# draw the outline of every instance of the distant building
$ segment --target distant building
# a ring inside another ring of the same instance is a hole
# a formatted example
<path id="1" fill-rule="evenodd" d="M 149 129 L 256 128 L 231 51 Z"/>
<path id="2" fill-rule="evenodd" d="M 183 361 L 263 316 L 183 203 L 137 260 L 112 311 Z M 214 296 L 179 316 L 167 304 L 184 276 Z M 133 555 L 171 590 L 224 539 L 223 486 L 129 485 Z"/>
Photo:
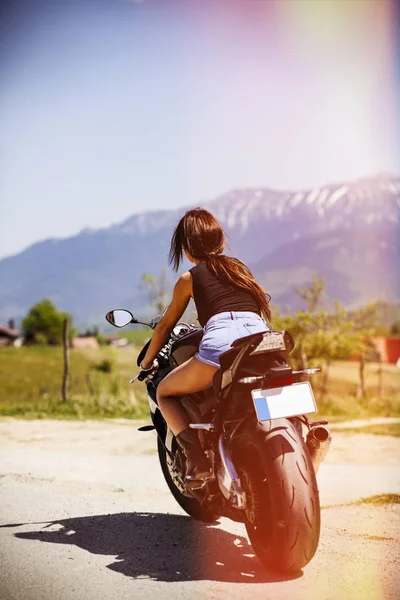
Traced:
<path id="1" fill-rule="evenodd" d="M 120 338 L 116 336 L 111 336 L 107 338 L 107 343 L 111 346 L 117 348 L 127 348 L 131 347 L 131 345 L 130 341 L 126 338 Z"/>
<path id="2" fill-rule="evenodd" d="M 7 326 L 0 324 L 0 346 L 22 346 L 22 340 L 21 336 L 20 331 L 15 328 L 13 320 L 10 320 Z"/>
<path id="3" fill-rule="evenodd" d="M 72 340 L 72 345 L 71 343 L 72 348 L 97 348 L 99 347 L 99 343 L 96 337 L 92 336 L 86 336 L 84 337 L 77 337 Z"/>
<path id="4" fill-rule="evenodd" d="M 372 343 L 375 347 L 381 358 L 382 362 L 393 364 L 397 364 L 400 358 L 400 337 L 375 337 L 370 339 Z"/>

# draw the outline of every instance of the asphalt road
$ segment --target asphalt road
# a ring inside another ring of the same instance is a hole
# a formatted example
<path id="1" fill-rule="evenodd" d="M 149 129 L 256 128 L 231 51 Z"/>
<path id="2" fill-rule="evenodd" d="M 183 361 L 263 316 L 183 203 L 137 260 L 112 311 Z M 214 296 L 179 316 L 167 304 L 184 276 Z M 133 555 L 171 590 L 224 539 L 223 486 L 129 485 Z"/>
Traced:
<path id="1" fill-rule="evenodd" d="M 181 511 L 168 490 L 158 465 L 154 433 L 138 433 L 133 422 L 61 422 L 2 419 L 0 423 L 0 555 L 1 559 L 0 600 L 111 600 L 163 598 L 180 599 L 261 598 L 301 600 L 394 599 L 400 596 L 399 532 L 400 516 L 399 505 L 373 506 L 340 505 L 376 493 L 400 493 L 400 441 L 396 438 L 365 435 L 338 434 L 318 477 L 322 506 L 322 528 L 320 546 L 312 562 L 302 571 L 291 576 L 273 577 L 267 575 L 249 545 L 243 525 L 222 518 L 218 524 L 207 526 L 194 522 Z"/>

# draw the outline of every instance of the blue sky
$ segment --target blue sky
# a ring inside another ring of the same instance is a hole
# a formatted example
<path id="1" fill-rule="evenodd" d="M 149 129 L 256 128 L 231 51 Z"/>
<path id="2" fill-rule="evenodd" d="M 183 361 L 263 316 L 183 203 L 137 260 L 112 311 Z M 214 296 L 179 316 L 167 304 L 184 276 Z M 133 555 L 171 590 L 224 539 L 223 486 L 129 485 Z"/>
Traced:
<path id="1" fill-rule="evenodd" d="M 86 227 L 104 227 L 142 211 L 183 206 L 208 200 L 237 187 L 301 188 L 388 171 L 398 174 L 399 156 L 394 37 L 390 27 L 390 2 L 381 1 L 378 13 L 362 10 L 366 2 L 337 2 L 238 0 L 226 1 L 130 0 L 15 0 L 3 6 L 0 57 L 0 258 L 20 251 L 37 240 L 71 235 Z M 352 12 L 336 9 L 347 4 L 354 6 Z"/>

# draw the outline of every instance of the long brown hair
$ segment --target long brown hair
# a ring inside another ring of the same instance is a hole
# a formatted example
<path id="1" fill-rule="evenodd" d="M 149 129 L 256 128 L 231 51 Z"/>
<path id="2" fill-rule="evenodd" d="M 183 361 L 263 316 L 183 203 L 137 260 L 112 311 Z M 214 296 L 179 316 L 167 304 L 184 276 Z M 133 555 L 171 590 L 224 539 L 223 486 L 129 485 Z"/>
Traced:
<path id="1" fill-rule="evenodd" d="M 169 261 L 176 272 L 179 268 L 185 249 L 194 259 L 207 261 L 209 267 L 212 273 L 221 279 L 250 292 L 255 298 L 261 313 L 267 320 L 271 322 L 271 313 L 266 293 L 256 281 L 247 266 L 237 259 L 222 255 L 226 241 L 223 228 L 215 217 L 205 209 L 196 208 L 186 212 L 177 225 L 172 236 L 169 254 Z"/>

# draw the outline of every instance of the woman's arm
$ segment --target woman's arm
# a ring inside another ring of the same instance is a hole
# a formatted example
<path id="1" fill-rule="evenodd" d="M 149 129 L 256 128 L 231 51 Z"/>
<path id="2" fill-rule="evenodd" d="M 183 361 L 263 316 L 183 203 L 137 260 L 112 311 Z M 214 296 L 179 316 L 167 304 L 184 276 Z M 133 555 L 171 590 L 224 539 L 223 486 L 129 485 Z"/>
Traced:
<path id="1" fill-rule="evenodd" d="M 151 368 L 153 362 L 158 353 L 167 341 L 172 330 L 183 314 L 187 306 L 192 295 L 192 276 L 188 270 L 180 277 L 175 285 L 171 302 L 165 314 L 156 326 L 151 341 L 141 365 L 143 369 L 147 369 Z"/>

